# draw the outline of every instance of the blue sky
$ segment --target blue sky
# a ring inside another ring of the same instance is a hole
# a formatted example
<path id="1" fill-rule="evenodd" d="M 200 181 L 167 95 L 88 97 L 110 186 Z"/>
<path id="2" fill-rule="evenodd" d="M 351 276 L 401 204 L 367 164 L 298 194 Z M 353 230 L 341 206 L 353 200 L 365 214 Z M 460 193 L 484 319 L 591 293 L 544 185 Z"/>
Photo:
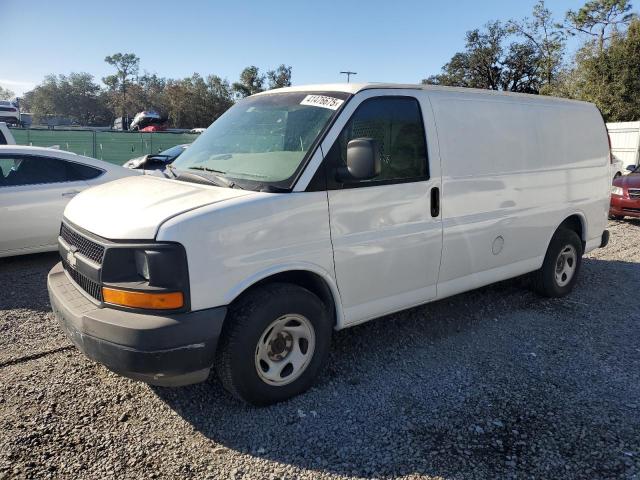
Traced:
<path id="1" fill-rule="evenodd" d="M 298 84 L 342 81 L 338 71 L 348 69 L 359 72 L 354 81 L 380 81 L 414 83 L 439 70 L 464 44 L 464 33 L 493 19 L 519 18 L 530 13 L 535 0 L 484 0 L 430 1 L 426 0 L 362 1 L 250 1 L 161 1 L 147 2 L 139 0 L 98 2 L 69 0 L 0 0 L 3 37 L 0 59 L 0 84 L 20 94 L 41 81 L 49 73 L 89 72 L 99 79 L 112 71 L 103 60 L 106 55 L 117 52 L 133 52 L 141 58 L 141 70 L 173 78 L 188 76 L 195 72 L 205 75 L 214 73 L 233 81 L 245 66 L 253 64 L 265 70 L 284 63 L 293 66 L 293 83 Z M 586 0 L 547 0 L 547 5 L 560 20 L 569 8 L 578 9 Z"/>

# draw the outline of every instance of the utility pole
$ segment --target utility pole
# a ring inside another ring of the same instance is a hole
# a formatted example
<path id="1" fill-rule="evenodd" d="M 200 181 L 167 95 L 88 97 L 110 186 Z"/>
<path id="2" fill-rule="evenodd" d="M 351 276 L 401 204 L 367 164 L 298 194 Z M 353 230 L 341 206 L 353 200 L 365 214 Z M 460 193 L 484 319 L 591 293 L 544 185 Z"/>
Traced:
<path id="1" fill-rule="evenodd" d="M 358 72 L 348 71 L 341 71 L 340 74 L 345 74 L 347 77 L 347 83 L 351 82 L 350 81 L 350 76 L 352 75 L 356 75 L 357 73 Z"/>

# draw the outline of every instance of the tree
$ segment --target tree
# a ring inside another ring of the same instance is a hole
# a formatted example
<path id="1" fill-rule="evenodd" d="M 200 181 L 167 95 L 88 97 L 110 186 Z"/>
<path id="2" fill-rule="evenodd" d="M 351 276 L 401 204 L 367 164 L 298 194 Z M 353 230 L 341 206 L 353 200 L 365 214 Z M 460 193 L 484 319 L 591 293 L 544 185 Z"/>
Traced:
<path id="1" fill-rule="evenodd" d="M 282 64 L 275 70 L 269 70 L 267 73 L 267 77 L 269 84 L 269 89 L 282 88 L 291 86 L 292 67 Z"/>
<path id="2" fill-rule="evenodd" d="M 601 52 L 598 45 L 590 41 L 580 49 L 576 56 L 574 66 L 563 74 L 562 80 L 551 94 L 588 101 L 596 104 L 607 121 L 634 121 L 640 118 L 640 20 L 633 19 L 626 32 L 614 34 Z"/>
<path id="3" fill-rule="evenodd" d="M 604 49 L 605 43 L 611 36 L 614 31 L 618 30 L 619 26 L 626 25 L 635 17 L 634 13 L 630 12 L 632 6 L 629 0 L 589 0 L 586 4 L 577 11 L 569 10 L 566 15 L 566 19 L 568 23 L 568 29 L 572 34 L 579 33 L 583 33 L 593 37 L 597 40 L 598 50 L 601 54 Z"/>
<path id="4" fill-rule="evenodd" d="M 541 79 L 545 85 L 553 85 L 561 69 L 566 41 L 566 33 L 560 24 L 554 21 L 551 11 L 547 9 L 543 0 L 539 0 L 533 8 L 532 18 L 525 18 L 520 21 L 512 20 L 507 23 L 508 32 L 525 38 L 529 45 L 533 46 L 538 60 Z"/>
<path id="5" fill-rule="evenodd" d="M 155 110 L 162 114 L 167 114 L 164 97 L 167 80 L 155 74 L 145 73 L 137 78 L 137 81 L 129 84 L 126 104 L 128 112 L 132 113 L 147 110 Z"/>
<path id="6" fill-rule="evenodd" d="M 442 69 L 442 73 L 425 79 L 422 83 L 498 90 L 505 90 L 517 92 L 537 93 L 540 87 L 539 53 L 530 41 L 507 43 L 509 35 L 509 29 L 496 20 L 487 24 L 483 30 L 477 29 L 467 32 L 466 39 L 465 51 L 456 53 L 452 58 Z"/>
<path id="7" fill-rule="evenodd" d="M 233 104 L 231 87 L 228 82 L 215 75 L 211 75 L 205 78 L 196 73 L 191 76 L 180 80 L 168 80 L 164 95 L 165 103 L 171 123 L 176 127 L 182 128 L 207 127 Z"/>
<path id="8" fill-rule="evenodd" d="M 1 86 L 0 87 L 0 100 L 8 100 L 14 98 L 15 96 L 14 92 Z"/>
<path id="9" fill-rule="evenodd" d="M 127 88 L 132 78 L 136 76 L 138 72 L 140 60 L 135 54 L 129 53 L 127 54 L 118 53 L 105 57 L 105 62 L 116 68 L 116 74 L 111 75 L 103 78 L 103 81 L 113 93 L 118 92 L 120 93 L 119 101 L 114 101 L 115 106 L 119 107 L 119 111 L 122 116 L 125 116 L 127 112 Z"/>
<path id="10" fill-rule="evenodd" d="M 248 66 L 240 73 L 240 81 L 232 83 L 232 89 L 235 95 L 239 98 L 243 98 L 263 91 L 263 86 L 265 79 L 265 75 L 260 74 L 258 66 Z"/>
<path id="11" fill-rule="evenodd" d="M 65 75 L 47 75 L 42 83 L 24 95 L 23 106 L 40 118 L 55 115 L 64 116 L 81 125 L 103 125 L 110 122 L 111 118 L 99 85 L 93 81 L 93 76 L 87 73 L 82 72 Z"/>

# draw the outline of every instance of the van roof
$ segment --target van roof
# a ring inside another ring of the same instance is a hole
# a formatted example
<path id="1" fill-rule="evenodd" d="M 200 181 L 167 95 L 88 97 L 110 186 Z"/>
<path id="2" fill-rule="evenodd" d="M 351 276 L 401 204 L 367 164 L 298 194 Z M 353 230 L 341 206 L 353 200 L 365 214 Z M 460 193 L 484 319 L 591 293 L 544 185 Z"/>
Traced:
<path id="1" fill-rule="evenodd" d="M 437 85 L 412 84 L 378 83 L 372 82 L 370 83 L 342 83 L 320 84 L 302 85 L 269 90 L 257 94 L 262 95 L 276 93 L 309 91 L 342 92 L 354 94 L 364 90 L 373 89 L 394 89 L 417 90 L 442 91 L 448 91 L 464 93 L 476 93 L 484 95 L 518 97 L 532 100 L 544 98 L 547 101 L 567 102 L 574 103 L 587 104 L 590 102 L 547 96 L 482 89 L 473 88 L 441 86 Z"/>

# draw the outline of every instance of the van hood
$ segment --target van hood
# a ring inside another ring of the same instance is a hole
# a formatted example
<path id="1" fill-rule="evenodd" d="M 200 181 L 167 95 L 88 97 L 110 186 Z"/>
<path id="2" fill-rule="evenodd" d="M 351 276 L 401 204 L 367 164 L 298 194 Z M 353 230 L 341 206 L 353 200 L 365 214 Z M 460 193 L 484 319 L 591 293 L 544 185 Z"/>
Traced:
<path id="1" fill-rule="evenodd" d="M 147 240 L 155 238 L 158 229 L 163 222 L 170 218 L 185 212 L 207 205 L 239 197 L 255 193 L 243 190 L 197 184 L 145 175 L 124 178 L 85 190 L 70 201 L 64 212 L 64 218 L 81 228 L 102 237 L 114 240 Z"/>

